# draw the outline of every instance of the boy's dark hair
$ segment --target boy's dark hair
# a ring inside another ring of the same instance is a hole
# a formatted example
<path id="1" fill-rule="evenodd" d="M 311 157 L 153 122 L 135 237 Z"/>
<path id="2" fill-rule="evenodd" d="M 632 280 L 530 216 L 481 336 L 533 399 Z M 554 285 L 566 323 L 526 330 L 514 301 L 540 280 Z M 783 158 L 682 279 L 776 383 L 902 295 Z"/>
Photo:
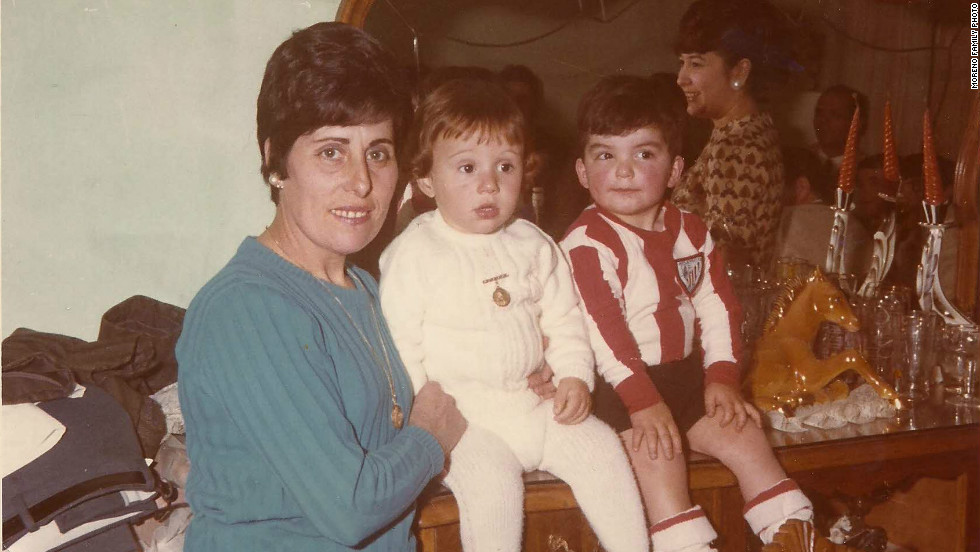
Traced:
<path id="1" fill-rule="evenodd" d="M 428 176 L 432 168 L 432 153 L 435 140 L 465 138 L 476 134 L 482 143 L 498 137 L 509 143 L 524 146 L 526 142 L 526 121 L 518 106 L 497 81 L 483 78 L 464 77 L 445 81 L 438 85 L 423 98 L 416 113 L 411 138 L 410 177 L 416 179 Z"/>
<path id="2" fill-rule="evenodd" d="M 267 183 L 271 174 L 275 173 L 284 178 L 288 177 L 285 160 L 297 138 L 326 125 L 345 126 L 379 123 L 390 119 L 394 127 L 394 137 L 397 145 L 407 125 L 411 107 L 410 96 L 394 58 L 378 41 L 359 29 L 338 22 L 323 22 L 297 31 L 276 49 L 267 63 L 257 102 L 257 138 L 262 160 L 261 172 Z M 271 187 L 272 201 L 278 204 L 278 188 Z M 265 150 L 266 140 L 269 144 L 268 156 Z"/>
<path id="3" fill-rule="evenodd" d="M 578 147 L 580 156 L 592 135 L 621 136 L 645 127 L 652 127 L 660 131 L 672 158 L 680 153 L 686 117 L 683 107 L 674 100 L 674 91 L 661 81 L 629 75 L 617 75 L 603 78 L 582 97 L 578 110 Z"/>

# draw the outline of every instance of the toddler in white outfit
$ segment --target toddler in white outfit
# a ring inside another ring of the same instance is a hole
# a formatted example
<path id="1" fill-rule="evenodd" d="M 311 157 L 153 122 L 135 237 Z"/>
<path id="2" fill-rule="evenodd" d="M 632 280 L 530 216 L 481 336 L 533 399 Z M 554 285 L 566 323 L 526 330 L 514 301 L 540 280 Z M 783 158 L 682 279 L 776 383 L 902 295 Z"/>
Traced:
<path id="1" fill-rule="evenodd" d="M 381 302 L 393 336 L 416 391 L 428 380 L 438 381 L 455 399 L 469 426 L 451 456 L 445 483 L 453 492 L 459 506 L 462 543 L 465 552 L 520 550 L 523 518 L 523 472 L 543 469 L 566 481 L 603 546 L 609 552 L 634 552 L 649 549 L 642 504 L 622 443 L 612 429 L 589 414 L 594 375 L 593 355 L 568 264 L 554 241 L 530 222 L 514 218 L 520 196 L 525 157 L 525 122 L 517 106 L 497 83 L 470 78 L 447 81 L 427 95 L 419 107 L 413 137 L 416 144 L 411 171 L 420 191 L 435 199 L 437 210 L 418 216 L 387 248 L 381 258 Z M 554 400 L 543 400 L 528 387 L 527 377 L 546 362 L 554 370 L 557 390 Z"/>

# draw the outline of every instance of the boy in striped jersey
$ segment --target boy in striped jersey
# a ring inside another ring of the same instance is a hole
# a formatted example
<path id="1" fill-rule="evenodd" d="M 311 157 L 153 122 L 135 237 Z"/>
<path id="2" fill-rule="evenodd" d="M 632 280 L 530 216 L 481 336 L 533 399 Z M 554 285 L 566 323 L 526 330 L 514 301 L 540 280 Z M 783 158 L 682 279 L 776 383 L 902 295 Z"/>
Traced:
<path id="1" fill-rule="evenodd" d="M 717 535 L 699 506 L 692 506 L 688 490 L 684 441 L 689 449 L 714 456 L 735 473 L 746 502 L 744 517 L 765 543 L 788 518 L 812 520 L 812 505 L 779 465 L 762 430 L 760 415 L 739 393 L 739 367 L 743 358 L 740 336 L 741 311 L 725 273 L 723 261 L 701 219 L 672 205 L 665 197 L 681 176 L 684 161 L 678 154 L 682 136 L 683 113 L 676 111 L 654 83 L 636 76 L 607 77 L 585 95 L 579 107 L 578 124 L 581 156 L 576 162 L 577 177 L 594 201 L 570 227 L 560 246 L 568 256 L 584 310 L 601 381 L 595 385 L 595 414 L 618 431 L 626 444 L 647 514 L 654 551 L 708 551 Z"/>

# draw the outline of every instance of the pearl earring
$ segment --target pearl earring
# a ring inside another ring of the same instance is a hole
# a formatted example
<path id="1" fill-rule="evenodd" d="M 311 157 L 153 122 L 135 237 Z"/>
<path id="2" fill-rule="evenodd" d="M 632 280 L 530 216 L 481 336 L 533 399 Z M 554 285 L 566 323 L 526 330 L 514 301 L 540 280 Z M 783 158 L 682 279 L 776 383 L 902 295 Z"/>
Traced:
<path id="1" fill-rule="evenodd" d="M 269 184 L 275 188 L 279 189 L 283 189 L 283 182 L 280 176 L 276 173 L 272 173 L 269 177 Z"/>
<path id="2" fill-rule="evenodd" d="M 733 81 L 731 84 L 732 88 L 736 90 L 737 90 L 741 87 L 742 83 L 739 81 Z"/>

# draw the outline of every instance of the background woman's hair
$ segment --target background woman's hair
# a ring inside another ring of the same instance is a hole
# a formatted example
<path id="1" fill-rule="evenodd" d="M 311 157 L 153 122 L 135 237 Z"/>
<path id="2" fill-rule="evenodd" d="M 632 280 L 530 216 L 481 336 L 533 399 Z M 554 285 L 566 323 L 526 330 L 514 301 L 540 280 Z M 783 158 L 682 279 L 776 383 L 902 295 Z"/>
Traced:
<path id="1" fill-rule="evenodd" d="M 342 23 L 325 22 L 297 31 L 277 48 L 268 61 L 257 101 L 257 138 L 262 160 L 261 172 L 266 182 L 274 172 L 284 179 L 288 177 L 285 160 L 296 139 L 323 126 L 351 126 L 392 121 L 396 146 L 400 141 L 410 116 L 410 93 L 394 58 L 377 40 L 358 29 Z M 278 189 L 271 187 L 272 200 L 278 204 Z M 268 156 L 265 149 L 267 140 L 269 144 Z"/>
<path id="2" fill-rule="evenodd" d="M 691 5 L 681 18 L 675 49 L 676 54 L 717 52 L 731 68 L 741 59 L 747 59 L 753 64 L 746 84 L 749 94 L 756 99 L 764 98 L 768 89 L 772 84 L 782 81 L 790 71 L 798 71 L 803 69 L 791 58 L 788 23 L 783 14 L 765 0 L 698 0 Z"/>

